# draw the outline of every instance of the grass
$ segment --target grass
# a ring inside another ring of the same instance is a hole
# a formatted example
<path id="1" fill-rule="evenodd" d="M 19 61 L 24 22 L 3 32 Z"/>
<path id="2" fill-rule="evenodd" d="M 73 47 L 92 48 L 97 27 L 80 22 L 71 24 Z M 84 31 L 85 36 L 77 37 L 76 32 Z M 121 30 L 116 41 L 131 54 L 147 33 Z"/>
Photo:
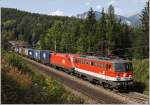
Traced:
<path id="1" fill-rule="evenodd" d="M 67 91 L 69 90 L 64 90 L 63 98 L 64 96 L 65 98 L 65 99 L 63 103 L 71 104 L 80 103 L 84 103 L 84 99 L 81 98 L 81 96 L 76 96 L 76 94 L 72 94 L 74 93 L 70 91 L 72 90 Z M 42 75 L 47 78 L 51 78 L 49 76 L 44 73 L 40 71 L 36 70 L 36 66 L 34 66 L 30 64 L 28 65 L 32 66 L 33 70 L 33 71 L 36 75 L 40 75 L 38 74 Z M 58 83 L 58 85 L 61 85 L 61 83 L 57 81 L 52 78 L 50 79 Z M 51 83 L 50 82 L 50 84 L 51 84 Z M 65 88 L 65 87 L 64 86 L 64 88 Z"/>
<path id="2" fill-rule="evenodd" d="M 36 70 L 33 67 L 18 56 L 16 54 L 3 52 L 2 55 L 2 69 L 1 82 L 2 90 L 1 88 L 2 94 L 1 92 L 2 101 L 1 99 L 2 104 L 72 104 L 70 103 L 77 104 L 83 104 L 84 102 L 84 100 L 80 97 L 78 97 L 72 93 L 66 90 L 63 85 L 60 84 L 60 83 L 53 79 L 49 77 L 44 76 L 37 72 L 35 73 Z"/>
<path id="3" fill-rule="evenodd" d="M 85 103 L 85 100 L 81 97 L 76 96 L 76 95 L 69 91 L 67 91 L 63 85 L 52 78 L 49 77 L 41 74 L 42 73 L 37 72 L 36 68 L 26 62 L 14 53 L 10 53 L 3 51 L 2 52 L 2 58 L 1 62 L 2 66 L 1 79 L 1 100 L 2 104 L 81 104 Z M 138 91 L 147 95 L 148 95 L 149 91 L 149 61 L 148 59 L 144 59 L 142 60 L 134 60 L 133 63 L 133 68 L 135 76 L 136 86 L 137 91 Z"/>
<path id="4" fill-rule="evenodd" d="M 145 59 L 141 60 L 133 60 L 133 68 L 135 76 L 135 78 L 134 76 L 137 85 L 136 86 L 137 90 L 147 95 L 149 94 L 149 59 Z"/>

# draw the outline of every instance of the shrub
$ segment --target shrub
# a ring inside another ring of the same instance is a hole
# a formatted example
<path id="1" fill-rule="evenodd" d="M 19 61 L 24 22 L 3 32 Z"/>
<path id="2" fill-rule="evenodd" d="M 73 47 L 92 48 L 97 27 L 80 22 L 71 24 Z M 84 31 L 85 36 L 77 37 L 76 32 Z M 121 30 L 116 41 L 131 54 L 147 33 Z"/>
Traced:
<path id="1" fill-rule="evenodd" d="M 26 62 L 17 55 L 13 53 L 6 53 L 4 59 L 6 59 L 6 62 L 10 65 L 14 66 L 18 68 L 18 70 L 21 70 L 22 72 L 32 74 L 33 72 L 32 71 Z"/>
<path id="2" fill-rule="evenodd" d="M 138 85 L 137 84 L 137 88 L 142 87 L 140 89 L 142 93 L 144 90 L 144 94 L 148 94 L 149 92 L 149 60 L 148 59 L 144 59 L 142 60 L 134 60 L 133 63 L 133 68 L 135 76 L 135 80 Z"/>
<path id="3" fill-rule="evenodd" d="M 4 53 L 5 57 L 3 55 L 2 60 L 2 83 L 1 82 L 2 88 L 2 103 L 5 104 L 48 104 L 75 103 L 79 103 L 77 104 L 84 103 L 84 102 L 80 97 L 76 97 L 75 95 L 68 92 L 65 89 L 62 85 L 55 80 L 51 78 L 45 76 L 38 73 L 34 73 L 28 63 L 24 61 L 15 54 L 8 53 Z"/>

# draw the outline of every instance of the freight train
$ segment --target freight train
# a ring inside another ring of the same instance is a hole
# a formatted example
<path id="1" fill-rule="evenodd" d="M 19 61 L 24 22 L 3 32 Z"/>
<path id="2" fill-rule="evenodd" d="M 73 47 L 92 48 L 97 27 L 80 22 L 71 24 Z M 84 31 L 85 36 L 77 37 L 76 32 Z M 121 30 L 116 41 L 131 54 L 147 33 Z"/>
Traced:
<path id="1" fill-rule="evenodd" d="M 14 52 L 27 57 L 41 63 L 57 68 L 61 68 L 62 69 L 69 74 L 74 74 L 87 80 L 92 81 L 103 86 L 104 88 L 119 89 L 127 89 L 133 86 L 133 73 L 132 62 L 127 60 L 125 60 L 118 58 L 109 57 L 97 56 L 93 56 L 76 54 L 64 53 L 60 53 L 52 52 L 48 50 L 38 50 L 30 48 L 15 47 L 14 50 Z"/>

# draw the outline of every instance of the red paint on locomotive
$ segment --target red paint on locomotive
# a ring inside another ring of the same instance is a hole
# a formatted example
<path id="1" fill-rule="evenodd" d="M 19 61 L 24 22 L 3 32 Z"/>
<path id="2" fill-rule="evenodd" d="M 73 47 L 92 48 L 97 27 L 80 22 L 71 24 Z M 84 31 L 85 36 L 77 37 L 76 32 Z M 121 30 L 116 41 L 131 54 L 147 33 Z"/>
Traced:
<path id="1" fill-rule="evenodd" d="M 69 70 L 73 69 L 73 66 L 71 60 L 74 56 L 78 56 L 75 54 L 70 54 L 56 53 L 51 53 L 50 59 L 50 63 L 53 65 L 55 65 L 66 69 Z"/>
<path id="2" fill-rule="evenodd" d="M 112 59 L 112 61 L 110 60 L 96 60 L 84 57 L 83 58 L 81 57 L 75 57 L 74 62 L 75 66 L 75 70 L 79 72 L 93 76 L 99 78 L 107 80 L 115 81 L 119 81 L 116 79 L 119 77 L 121 81 L 126 80 L 124 79 L 128 80 L 132 79 L 133 75 L 133 72 L 131 70 L 125 71 L 116 71 L 114 66 L 115 62 L 114 64 Z"/>

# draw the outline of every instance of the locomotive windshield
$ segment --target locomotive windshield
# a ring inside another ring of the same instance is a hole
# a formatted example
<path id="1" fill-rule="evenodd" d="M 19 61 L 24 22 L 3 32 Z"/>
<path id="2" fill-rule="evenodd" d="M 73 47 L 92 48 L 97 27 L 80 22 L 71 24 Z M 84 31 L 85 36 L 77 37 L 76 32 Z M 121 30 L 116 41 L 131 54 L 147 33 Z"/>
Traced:
<path id="1" fill-rule="evenodd" d="M 115 63 L 115 71 L 120 72 L 126 72 L 132 70 L 132 64 L 130 63 Z"/>

